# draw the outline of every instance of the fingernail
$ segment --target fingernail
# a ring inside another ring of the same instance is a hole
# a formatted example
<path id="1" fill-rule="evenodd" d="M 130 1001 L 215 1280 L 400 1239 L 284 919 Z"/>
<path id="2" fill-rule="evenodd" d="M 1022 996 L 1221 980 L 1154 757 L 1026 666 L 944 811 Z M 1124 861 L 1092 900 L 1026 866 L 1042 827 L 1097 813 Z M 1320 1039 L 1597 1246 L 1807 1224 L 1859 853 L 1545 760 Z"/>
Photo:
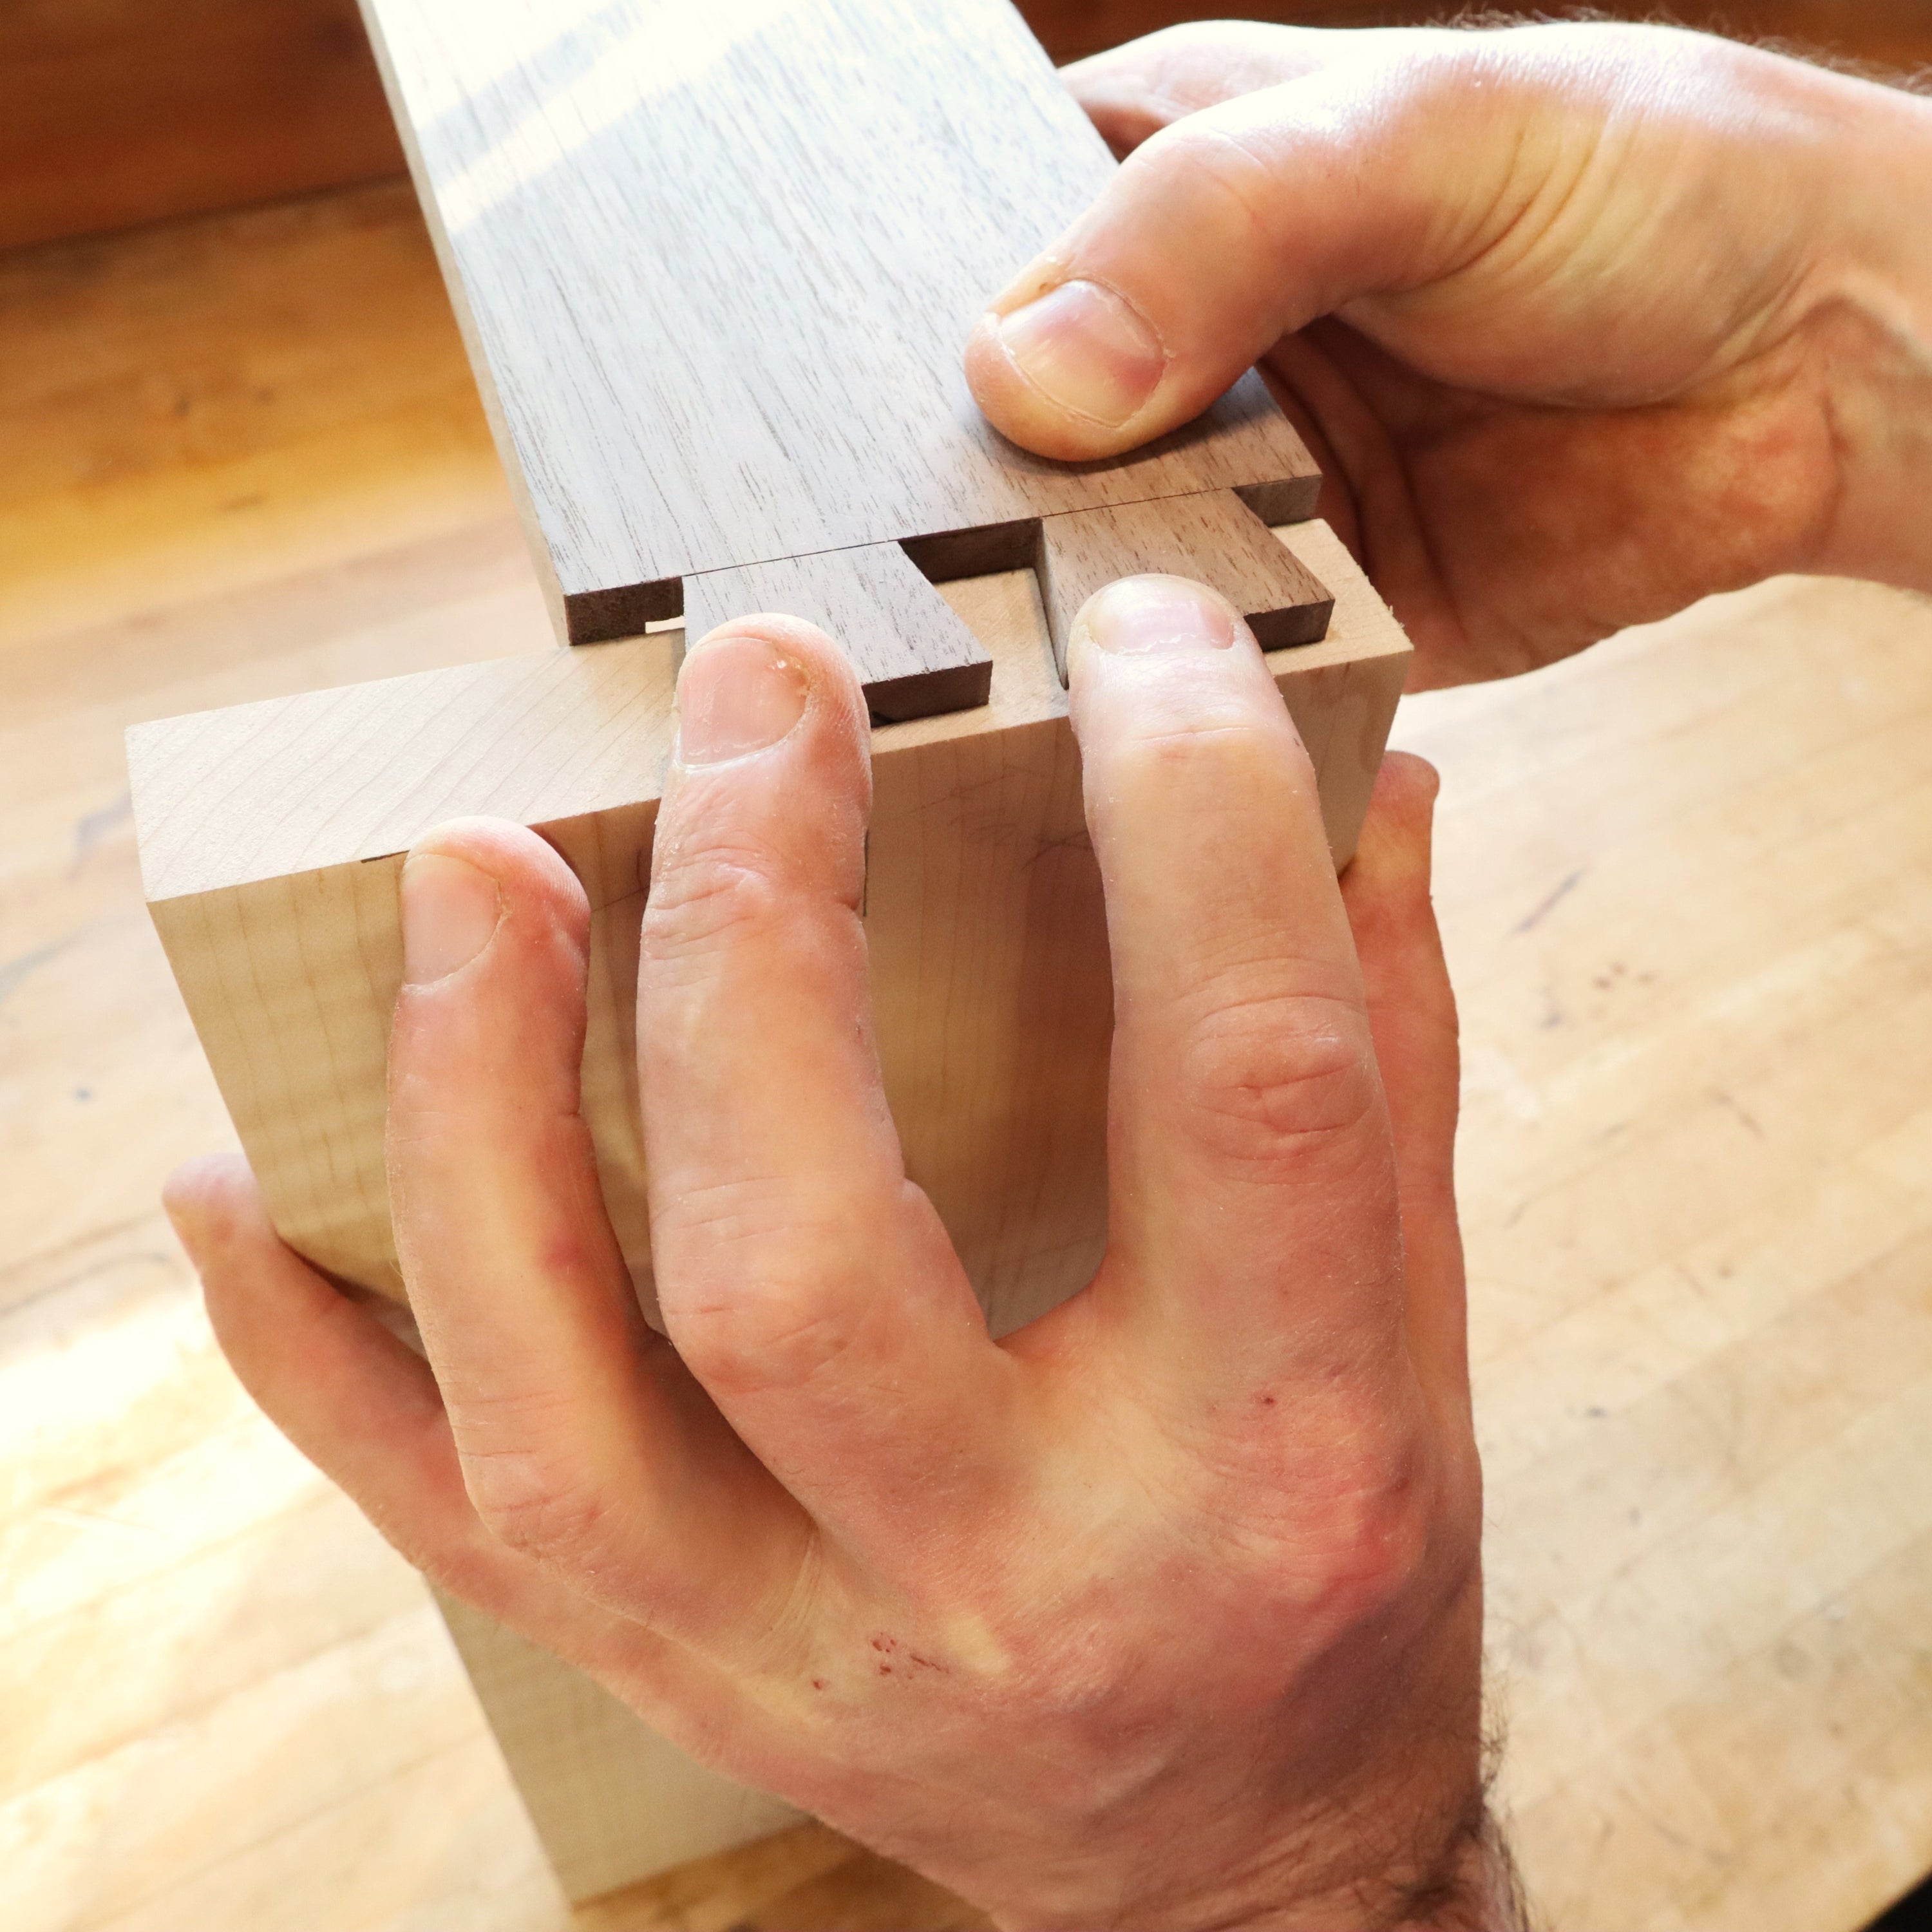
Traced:
<path id="1" fill-rule="evenodd" d="M 496 931 L 502 909 L 496 880 L 475 866 L 449 854 L 433 852 L 411 856 L 406 862 L 402 876 L 401 896 L 405 983 L 416 986 L 434 982 L 460 969 L 480 953 Z"/>
<path id="2" fill-rule="evenodd" d="M 679 761 L 687 767 L 719 764 L 768 748 L 788 736 L 803 716 L 808 694 L 808 682 L 801 665 L 776 645 L 760 637 L 712 633 L 686 656 L 677 687 Z"/>
<path id="3" fill-rule="evenodd" d="M 1160 380 L 1168 360 L 1160 340 L 1147 321 L 1114 292 L 1094 282 L 1070 280 L 1000 320 L 998 338 L 1018 370 L 1050 399 L 1069 411 L 1112 427 L 1124 423 L 1144 404 Z"/>
<path id="4" fill-rule="evenodd" d="M 1072 642 L 1084 638 L 1102 650 L 1115 654 L 1165 655 L 1228 649 L 1235 640 L 1237 620 L 1230 606 L 1212 590 L 1189 579 L 1168 575 L 1147 575 L 1120 580 L 1094 595 L 1076 616 Z"/>

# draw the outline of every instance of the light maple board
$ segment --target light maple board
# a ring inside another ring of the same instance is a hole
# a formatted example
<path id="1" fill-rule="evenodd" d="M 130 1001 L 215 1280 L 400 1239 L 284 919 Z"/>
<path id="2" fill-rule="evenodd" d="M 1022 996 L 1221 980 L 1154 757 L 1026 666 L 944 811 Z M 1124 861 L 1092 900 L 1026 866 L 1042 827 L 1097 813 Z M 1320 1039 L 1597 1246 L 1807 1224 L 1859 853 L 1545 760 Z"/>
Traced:
<path id="1" fill-rule="evenodd" d="M 572 861 L 595 906 L 585 1098 L 612 1216 L 640 1288 L 649 1295 L 648 1240 L 632 1050 L 638 921 L 658 793 L 670 747 L 676 634 L 477 664 L 161 721 L 129 733 L 130 772 L 146 897 L 223 1093 L 284 1238 L 342 1278 L 399 1294 L 383 1173 L 384 1052 L 401 966 L 396 880 L 408 844 L 442 820 L 475 812 L 541 826 Z M 1008 1328 L 1071 1292 L 1090 1266 L 1104 1221 L 1102 1115 L 1111 1010 L 1097 875 L 1084 836 L 1076 754 L 1035 578 L 1021 570 L 946 586 L 953 612 L 993 661 L 988 705 L 876 730 L 866 920 L 885 1077 L 914 1177 L 932 1193 L 996 1324 Z M 1335 617 L 1324 641 L 1272 653 L 1269 662 L 1316 759 L 1330 841 L 1340 860 L 1351 852 L 1409 656 L 1407 642 L 1333 533 L 1312 522 L 1270 539 L 1337 588 Z"/>
<path id="2" fill-rule="evenodd" d="M 1111 460 L 1064 466 L 1022 452 L 988 427 L 968 393 L 959 359 L 967 333 L 992 296 L 1094 198 L 1114 164 L 1008 0 L 365 0 L 365 11 L 478 379 L 571 640 L 625 636 L 679 614 L 686 576 L 903 541 L 936 578 L 1028 564 L 1039 518 L 1070 510 L 1233 488 L 1271 524 L 1310 515 L 1318 478 L 1304 447 L 1252 374 L 1193 424 L 1145 449 Z"/>
<path id="3" fill-rule="evenodd" d="M 283 1237 L 344 1280 L 400 1294 L 383 1167 L 386 1036 L 402 968 L 398 887 L 404 848 L 444 818 L 484 812 L 541 826 L 584 881 L 592 909 L 584 1096 L 606 1202 L 641 1300 L 653 1302 L 634 1065 L 638 931 L 658 795 L 673 732 L 674 635 L 481 664 L 160 722 L 128 734 L 134 808 L 150 910 L 236 1128 Z M 987 706 L 876 730 L 865 914 L 882 1072 L 910 1175 L 933 1198 L 998 1334 L 1043 1312 L 1089 1280 L 1104 1245 L 1110 971 L 1098 870 L 1085 833 L 1078 756 L 1036 579 L 1022 570 L 950 584 L 951 615 L 991 660 Z M 772 1829 L 790 1814 L 689 1762 L 569 1667 L 454 1604 L 443 1608 L 561 1882 L 586 1898 Z M 1332 532 L 1312 522 L 1268 538 L 1290 571 L 1316 569 L 1339 591 L 1327 640 L 1272 653 L 1270 664 L 1316 766 L 1327 830 L 1339 862 L 1352 852 L 1411 656 L 1406 640 Z"/>
<path id="4" fill-rule="evenodd" d="M 802 1815 L 792 1806 L 698 1763 L 592 1678 L 454 1597 L 435 1589 L 434 1598 L 561 1889 L 572 1900 L 597 1899 L 676 1866 L 751 1843 L 798 1823 Z"/>

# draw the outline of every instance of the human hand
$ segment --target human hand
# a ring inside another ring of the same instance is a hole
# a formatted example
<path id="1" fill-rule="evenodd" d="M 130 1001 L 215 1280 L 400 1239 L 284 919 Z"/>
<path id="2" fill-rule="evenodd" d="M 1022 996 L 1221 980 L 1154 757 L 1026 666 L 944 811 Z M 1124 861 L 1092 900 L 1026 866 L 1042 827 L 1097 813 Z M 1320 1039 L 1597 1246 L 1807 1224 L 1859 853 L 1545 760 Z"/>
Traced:
<path id="1" fill-rule="evenodd" d="M 1334 879 L 1310 764 L 1252 638 L 1217 598 L 1174 579 L 1135 579 L 1101 593 L 1076 626 L 1070 696 L 1109 922 L 1118 1014 L 1111 1081 L 1109 1243 L 1093 1283 L 1057 1311 L 996 1345 L 931 1204 L 905 1176 L 872 1042 L 860 902 L 870 784 L 865 714 L 854 674 L 824 634 L 785 618 L 743 620 L 694 649 L 680 682 L 680 758 L 661 807 L 640 956 L 639 1047 L 656 1282 L 669 1342 L 646 1328 L 601 1202 L 579 1096 L 589 912 L 580 886 L 550 846 L 500 821 L 460 820 L 419 842 L 403 875 L 406 977 L 392 1030 L 388 1150 L 398 1248 L 428 1364 L 278 1241 L 238 1160 L 184 1169 L 169 1197 L 229 1358 L 264 1408 L 431 1578 L 589 1671 L 692 1754 L 924 1870 L 1018 1928 L 1501 1925 L 1507 1874 L 1484 1822 L 1479 1733 L 1480 1514 L 1451 1172 L 1456 1088 L 1454 1014 L 1427 896 L 1432 775 L 1418 760 L 1390 758 L 1346 881 Z"/>
<path id="2" fill-rule="evenodd" d="M 968 379 L 994 424 L 1028 448 L 1061 458 L 1115 454 L 1189 420 L 1251 363 L 1261 361 L 1329 478 L 1322 512 L 1355 550 L 1417 644 L 1416 684 L 1450 682 L 1527 670 L 1706 595 L 1788 570 L 1859 574 L 1932 590 L 1932 529 L 1922 508 L 1932 482 L 1932 102 L 1720 40 L 1671 29 L 1601 24 L 1506 29 L 1329 31 L 1226 22 L 1172 29 L 1069 68 L 1066 80 L 1126 164 L 1092 209 L 1000 295 L 968 346 Z"/>

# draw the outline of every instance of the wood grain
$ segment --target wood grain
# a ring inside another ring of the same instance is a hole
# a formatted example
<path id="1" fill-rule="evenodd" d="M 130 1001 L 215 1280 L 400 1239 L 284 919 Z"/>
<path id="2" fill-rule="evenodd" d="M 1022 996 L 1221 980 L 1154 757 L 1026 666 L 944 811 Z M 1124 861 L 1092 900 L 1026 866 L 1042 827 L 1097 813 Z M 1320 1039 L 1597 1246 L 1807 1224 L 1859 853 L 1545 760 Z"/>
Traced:
<path id="1" fill-rule="evenodd" d="M 685 580 L 683 638 L 696 640 L 728 620 L 760 612 L 777 612 L 814 622 L 836 638 L 858 672 L 872 712 L 878 719 L 895 722 L 984 704 L 992 688 L 992 658 L 896 544 L 884 544 L 696 575 Z"/>
<path id="2" fill-rule="evenodd" d="M 1096 592 L 1118 578 L 1145 572 L 1194 578 L 1216 588 L 1243 614 L 1265 651 L 1317 641 L 1325 634 L 1334 600 L 1318 581 L 1232 491 L 1223 491 L 1158 502 L 1075 512 L 1042 520 L 1039 572 L 1057 663 L 1064 680 L 1070 630 L 1082 607 Z"/>
<path id="3" fill-rule="evenodd" d="M 803 1826 L 570 1912 L 419 1579 L 262 1418 L 224 1366 L 154 1198 L 169 1166 L 232 1134 L 142 906 L 120 734 L 126 723 L 500 655 L 554 656 L 538 594 L 408 194 L 383 188 L 6 263 L 8 468 L 0 576 L 0 1917 L 10 1932 L 935 1932 L 973 1918 L 821 1826 Z M 1458 1191 L 1468 1251 L 1477 1412 L 1486 1458 L 1487 1648 L 1509 1730 L 1502 1796 L 1544 1924 L 1638 1932 L 1853 1932 L 1932 1865 L 1932 1717 L 1922 1640 L 1932 1609 L 1927 1281 L 1932 1277 L 1932 1025 L 1926 1010 L 1932 868 L 1932 622 L 1922 599 L 1810 580 L 1767 585 L 1520 680 L 1405 700 L 1396 737 L 1442 767 L 1436 896 L 1462 1015 L 1464 1084 Z M 304 374 L 266 395 L 247 378 L 266 361 Z"/>
<path id="4" fill-rule="evenodd" d="M 639 901 L 670 734 L 676 634 L 442 670 L 156 722 L 128 734 L 133 790 L 149 908 L 284 1238 L 344 1280 L 398 1294 L 381 1150 L 386 1028 L 401 970 L 395 881 L 408 844 L 442 819 L 478 812 L 542 827 L 568 856 L 592 900 L 593 964 L 586 1095 L 608 1200 L 641 1293 L 650 1281 L 631 1048 Z M 946 585 L 943 595 L 993 661 L 988 705 L 876 730 L 866 910 L 882 1059 L 910 1169 L 938 1204 L 998 1328 L 1012 1327 L 1070 1292 L 1090 1268 L 1102 1222 L 1107 966 L 1096 875 L 1085 841 L 1076 754 L 1034 577 L 1024 570 Z M 1329 638 L 1270 658 L 1316 765 L 1337 862 L 1351 853 L 1409 656 L 1406 640 L 1326 526 L 1311 523 L 1273 536 L 1338 586 Z"/>
<path id="5" fill-rule="evenodd" d="M 554 586 L 562 630 L 574 643 L 632 634 L 679 614 L 685 577 L 858 546 L 1022 526 L 1054 512 L 1226 488 L 1262 488 L 1271 522 L 1311 514 L 1318 478 L 1306 450 L 1252 373 L 1196 422 L 1148 449 L 1106 462 L 1059 466 L 1008 445 L 983 420 L 966 388 L 959 355 L 968 330 L 992 294 L 1091 200 L 1114 164 L 1006 0 L 507 0 L 481 16 L 457 0 L 367 0 L 373 33 L 506 465 L 526 500 L 539 571 Z M 934 575 L 991 569 L 986 557 L 936 569 Z"/>

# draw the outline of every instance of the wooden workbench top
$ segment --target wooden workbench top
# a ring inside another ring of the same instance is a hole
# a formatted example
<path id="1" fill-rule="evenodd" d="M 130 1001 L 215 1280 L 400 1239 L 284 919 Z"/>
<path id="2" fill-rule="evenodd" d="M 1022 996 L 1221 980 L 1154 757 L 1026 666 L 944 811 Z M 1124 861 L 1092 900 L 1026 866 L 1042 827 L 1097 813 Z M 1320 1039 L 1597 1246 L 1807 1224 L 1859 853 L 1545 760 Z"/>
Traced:
<path id="1" fill-rule="evenodd" d="M 1412 702 L 1396 734 L 1444 767 L 1439 896 L 1467 1030 L 1463 1161 L 1480 1424 L 1488 1463 L 1492 1665 L 1510 1742 L 1503 1790 L 1532 1892 L 1562 1932 L 1850 1932 L 1932 1863 L 1932 607 L 1863 586 L 1786 582 L 1712 604 L 1530 680 Z M 543 610 L 412 202 L 400 185 L 0 260 L 0 1919 L 11 1932 L 558 1932 L 570 1924 L 421 1583 L 256 1415 L 222 1365 L 154 1200 L 170 1164 L 232 1138 L 140 902 L 118 736 L 130 721 L 550 645 Z M 932 1928 L 980 1922 L 930 1888 L 812 1827 L 580 1913 L 579 1929 Z"/>

